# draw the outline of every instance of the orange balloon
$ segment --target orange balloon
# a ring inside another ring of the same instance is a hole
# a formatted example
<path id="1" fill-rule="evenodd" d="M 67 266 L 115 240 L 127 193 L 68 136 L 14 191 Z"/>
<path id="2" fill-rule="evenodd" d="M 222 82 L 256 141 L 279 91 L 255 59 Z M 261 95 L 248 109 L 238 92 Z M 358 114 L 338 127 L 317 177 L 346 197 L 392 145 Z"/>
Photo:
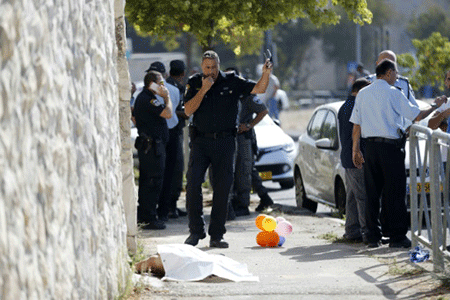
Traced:
<path id="1" fill-rule="evenodd" d="M 269 233 L 269 235 L 267 245 L 269 247 L 277 247 L 280 239 L 278 233 L 274 232 L 276 231 L 267 232 Z"/>
<path id="2" fill-rule="evenodd" d="M 266 247 L 268 245 L 270 238 L 270 233 L 265 231 L 264 231 L 257 233 L 256 240 L 257 244 L 263 247 Z"/>
<path id="3" fill-rule="evenodd" d="M 262 221 L 268 216 L 264 214 L 259 214 L 255 221 L 255 223 L 257 228 L 264 231 L 264 229 L 262 225 Z"/>

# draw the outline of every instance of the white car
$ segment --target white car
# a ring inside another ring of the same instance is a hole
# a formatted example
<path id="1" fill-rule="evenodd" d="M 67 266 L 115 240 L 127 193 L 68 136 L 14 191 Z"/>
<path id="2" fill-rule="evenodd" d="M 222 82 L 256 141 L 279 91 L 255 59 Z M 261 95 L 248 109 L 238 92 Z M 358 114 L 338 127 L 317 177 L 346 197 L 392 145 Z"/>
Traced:
<path id="1" fill-rule="evenodd" d="M 255 166 L 263 180 L 271 180 L 279 183 L 282 188 L 291 188 L 294 186 L 293 171 L 293 165 L 294 159 L 297 153 L 295 143 L 292 138 L 288 135 L 267 115 L 254 127 L 256 136 L 259 154 Z"/>
<path id="2" fill-rule="evenodd" d="M 342 215 L 345 211 L 346 195 L 345 171 L 340 162 L 341 143 L 340 145 L 337 114 L 344 101 L 340 101 L 319 106 L 315 109 L 311 118 L 308 124 L 306 133 L 302 134 L 299 139 L 298 155 L 295 159 L 294 174 L 297 206 L 308 209 L 313 212 L 316 212 L 318 203 L 325 204 L 337 208 Z M 407 185 L 408 189 L 407 197 L 409 197 L 409 141 L 405 147 L 405 162 L 407 177 Z M 418 142 L 422 153 L 424 153 L 425 145 L 425 141 L 422 140 Z M 417 100 L 419 107 L 422 108 L 429 106 L 424 101 Z M 420 124 L 426 126 L 428 120 L 422 120 Z M 429 182 L 428 173 L 425 182 Z"/>

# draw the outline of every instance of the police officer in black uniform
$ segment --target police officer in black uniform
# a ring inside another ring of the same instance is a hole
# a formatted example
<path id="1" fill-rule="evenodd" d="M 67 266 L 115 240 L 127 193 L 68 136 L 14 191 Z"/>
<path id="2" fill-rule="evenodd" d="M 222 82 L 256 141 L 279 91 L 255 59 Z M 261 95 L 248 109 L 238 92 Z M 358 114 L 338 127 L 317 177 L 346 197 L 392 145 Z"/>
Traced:
<path id="1" fill-rule="evenodd" d="M 207 51 L 203 54 L 201 67 L 203 74 L 196 74 L 191 76 L 186 87 L 185 104 L 185 112 L 188 116 L 193 114 L 193 123 L 190 131 L 191 135 L 191 149 L 187 175 L 186 198 L 186 204 L 189 220 L 190 235 L 184 243 L 196 246 L 199 240 L 205 238 L 205 224 L 203 216 L 203 202 L 201 186 L 204 181 L 206 171 L 210 164 L 214 172 L 212 185 L 214 190 L 210 224 L 208 231 L 211 238 L 209 247 L 228 248 L 228 243 L 222 238 L 226 231 L 225 226 L 227 215 L 228 198 L 233 179 L 234 165 L 234 155 L 236 144 L 238 101 L 246 101 L 248 94 L 255 94 L 264 93 L 267 87 L 272 66 L 268 59 L 263 67 L 263 73 L 257 84 L 238 76 L 234 73 L 225 73 L 219 70 L 220 62 L 218 55 L 213 51 Z"/>
<path id="2" fill-rule="evenodd" d="M 157 219 L 156 207 L 162 187 L 165 164 L 166 154 L 165 150 L 169 135 L 166 119 L 170 118 L 172 114 L 172 106 L 169 94 L 167 89 L 163 84 L 161 73 L 154 71 L 149 71 L 144 79 L 144 87 L 141 93 L 137 96 L 133 113 L 135 118 L 139 136 L 137 137 L 135 145 L 138 151 L 140 176 L 139 181 L 138 203 L 139 203 L 137 216 L 138 222 L 142 224 L 142 229 L 164 229 L 165 225 L 163 221 Z M 164 99 L 164 103 L 160 102 L 155 96 L 155 93 Z"/>

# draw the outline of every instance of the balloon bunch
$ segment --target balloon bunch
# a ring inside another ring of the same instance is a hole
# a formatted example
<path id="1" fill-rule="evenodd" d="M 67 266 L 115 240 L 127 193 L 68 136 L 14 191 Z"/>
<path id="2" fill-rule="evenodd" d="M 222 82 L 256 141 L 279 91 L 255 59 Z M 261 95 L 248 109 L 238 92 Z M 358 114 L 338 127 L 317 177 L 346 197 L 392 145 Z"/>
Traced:
<path id="1" fill-rule="evenodd" d="M 257 234 L 256 239 L 257 244 L 263 247 L 278 247 L 283 245 L 286 240 L 287 236 L 292 233 L 293 228 L 291 223 L 287 221 L 282 217 L 275 218 L 264 214 L 260 214 L 255 221 L 256 226 L 262 231 Z"/>

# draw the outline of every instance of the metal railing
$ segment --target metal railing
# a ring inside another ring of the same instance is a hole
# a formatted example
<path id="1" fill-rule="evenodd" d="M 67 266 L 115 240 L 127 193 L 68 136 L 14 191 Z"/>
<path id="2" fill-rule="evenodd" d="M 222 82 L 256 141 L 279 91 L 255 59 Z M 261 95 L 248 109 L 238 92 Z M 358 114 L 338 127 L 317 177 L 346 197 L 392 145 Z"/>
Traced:
<path id="1" fill-rule="evenodd" d="M 410 163 L 410 185 L 411 228 L 412 246 L 415 247 L 419 242 L 432 249 L 433 259 L 433 267 L 435 272 L 441 272 L 445 271 L 445 265 L 444 258 L 450 261 L 450 253 L 447 249 L 447 242 L 449 234 L 450 225 L 449 196 L 449 168 L 445 168 L 445 162 L 449 160 L 450 154 L 448 150 L 450 143 L 450 135 L 439 131 L 433 131 L 429 128 L 418 125 L 412 125 L 410 131 L 409 145 Z M 426 186 L 429 186 L 429 204 L 427 200 Z M 428 183 L 427 181 L 426 171 L 429 170 L 430 175 Z M 423 224 L 423 217 L 425 217 L 425 221 L 426 229 L 422 228 Z M 416 168 L 418 171 L 418 176 L 413 176 L 415 173 Z M 421 147 L 421 143 L 425 143 L 425 148 Z M 420 189 L 420 198 L 419 196 L 418 189 Z M 417 182 L 418 177 L 420 182 Z M 419 142 L 423 140 L 426 142 Z"/>
<path id="2" fill-rule="evenodd" d="M 431 237 L 432 235 L 429 212 L 430 211 L 427 200 L 426 185 L 427 170 L 429 170 L 429 155 L 431 147 L 431 138 L 433 131 L 429 128 L 417 125 L 412 125 L 410 129 L 409 144 L 410 166 L 410 202 L 411 224 L 411 231 L 412 247 L 417 246 L 419 242 L 430 248 L 432 245 Z M 425 228 L 423 228 L 423 217 L 425 217 Z M 425 147 L 423 149 L 423 143 L 425 143 Z M 423 234 L 424 230 L 427 235 Z M 415 170 L 419 170 L 416 174 Z M 418 177 L 420 182 L 417 182 Z"/>

